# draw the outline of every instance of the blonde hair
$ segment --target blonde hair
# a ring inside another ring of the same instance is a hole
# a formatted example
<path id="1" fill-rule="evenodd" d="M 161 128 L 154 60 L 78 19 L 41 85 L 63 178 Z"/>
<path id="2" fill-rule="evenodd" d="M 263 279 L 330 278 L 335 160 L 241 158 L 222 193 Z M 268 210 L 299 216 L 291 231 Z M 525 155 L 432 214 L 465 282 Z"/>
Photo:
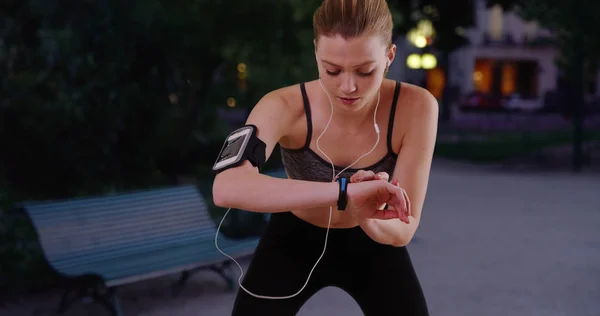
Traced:
<path id="1" fill-rule="evenodd" d="M 384 44 L 389 46 L 392 42 L 392 30 L 393 28 L 392 15 L 386 0 L 324 0 L 322 4 L 318 7 L 313 16 L 313 27 L 316 40 L 321 36 L 330 36 L 339 35 L 346 39 L 363 35 L 380 35 Z"/>

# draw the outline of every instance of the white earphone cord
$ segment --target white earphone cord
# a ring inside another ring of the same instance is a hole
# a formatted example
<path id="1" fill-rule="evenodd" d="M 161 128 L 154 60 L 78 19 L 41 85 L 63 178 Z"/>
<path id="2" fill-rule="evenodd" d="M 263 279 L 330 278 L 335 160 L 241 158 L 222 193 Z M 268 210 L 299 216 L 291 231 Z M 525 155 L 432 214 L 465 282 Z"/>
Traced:
<path id="1" fill-rule="evenodd" d="M 231 209 L 230 207 L 224 215 L 217 229 L 215 237 L 215 245 L 218 251 L 233 261 L 238 267 L 241 273 L 238 282 L 239 286 L 246 292 L 254 297 L 266 299 L 289 299 L 301 293 L 307 285 L 314 270 L 324 255 L 326 250 L 331 222 L 333 206 L 330 206 L 329 220 L 327 230 L 325 236 L 323 251 L 308 274 L 307 280 L 300 290 L 292 295 L 276 297 L 255 294 L 246 289 L 241 283 L 243 278 L 244 273 L 242 268 L 238 262 L 232 257 L 224 253 L 218 246 L 218 238 L 219 232 L 225 218 Z M 316 142 L 317 149 L 329 160 L 332 166 L 332 182 L 342 173 L 357 163 L 363 158 L 373 152 L 378 144 L 380 139 L 380 131 L 376 121 L 376 115 L 380 100 L 381 92 L 379 89 L 378 98 L 374 113 L 374 126 L 377 136 L 377 141 L 370 151 L 362 155 L 353 163 L 345 168 L 336 175 L 335 172 L 335 167 L 331 159 L 323 152 L 319 146 L 319 141 L 329 126 L 333 116 L 333 103 L 328 93 L 324 87 L 320 79 L 318 80 L 323 90 L 326 94 L 330 102 L 331 108 L 331 114 L 328 122 L 325 128 L 318 138 Z"/>

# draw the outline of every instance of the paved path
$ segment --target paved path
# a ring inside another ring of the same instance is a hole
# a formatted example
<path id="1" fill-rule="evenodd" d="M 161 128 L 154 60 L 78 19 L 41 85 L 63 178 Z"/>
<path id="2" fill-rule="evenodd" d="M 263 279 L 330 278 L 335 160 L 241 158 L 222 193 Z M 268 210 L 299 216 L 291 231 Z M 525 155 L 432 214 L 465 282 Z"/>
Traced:
<path id="1" fill-rule="evenodd" d="M 432 174 L 427 202 L 418 236 L 409 247 L 428 299 L 432 316 L 538 316 L 600 316 L 600 174 L 574 175 L 567 173 L 517 173 L 497 172 L 461 164 L 436 162 Z M 150 281 L 123 288 L 121 292 L 122 302 L 126 316 L 172 316 L 229 315 L 234 295 L 224 292 L 222 282 L 210 273 L 203 273 L 196 276 L 179 298 L 170 298 L 166 293 L 166 287 L 173 278 Z M 357 305 L 346 294 L 335 288 L 327 288 L 314 296 L 302 309 L 300 316 L 338 315 L 355 316 L 361 315 Z M 18 304 L 20 308 L 0 310 L 0 315 L 47 315 L 58 299 L 57 294 L 48 294 L 33 301 L 29 299 Z M 103 315 L 98 307 L 80 305 L 67 315 Z"/>

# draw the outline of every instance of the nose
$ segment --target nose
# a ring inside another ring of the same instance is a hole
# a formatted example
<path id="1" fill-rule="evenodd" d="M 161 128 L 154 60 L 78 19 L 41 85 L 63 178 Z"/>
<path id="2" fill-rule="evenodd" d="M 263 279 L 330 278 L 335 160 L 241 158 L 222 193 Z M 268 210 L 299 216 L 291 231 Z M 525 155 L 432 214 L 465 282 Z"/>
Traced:
<path id="1" fill-rule="evenodd" d="M 349 95 L 356 91 L 356 87 L 355 80 L 352 75 L 348 74 L 343 74 L 342 79 L 341 85 L 340 89 L 343 94 Z"/>

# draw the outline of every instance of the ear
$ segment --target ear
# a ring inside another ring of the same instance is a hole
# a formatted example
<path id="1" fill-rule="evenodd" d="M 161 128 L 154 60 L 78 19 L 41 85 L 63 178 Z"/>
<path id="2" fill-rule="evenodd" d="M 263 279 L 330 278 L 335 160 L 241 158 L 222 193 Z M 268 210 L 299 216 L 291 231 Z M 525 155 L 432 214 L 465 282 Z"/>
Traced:
<path id="1" fill-rule="evenodd" d="M 397 48 L 395 44 L 392 44 L 388 50 L 387 54 L 388 60 L 387 68 L 388 66 L 388 69 L 390 65 L 391 65 L 395 58 Z"/>

